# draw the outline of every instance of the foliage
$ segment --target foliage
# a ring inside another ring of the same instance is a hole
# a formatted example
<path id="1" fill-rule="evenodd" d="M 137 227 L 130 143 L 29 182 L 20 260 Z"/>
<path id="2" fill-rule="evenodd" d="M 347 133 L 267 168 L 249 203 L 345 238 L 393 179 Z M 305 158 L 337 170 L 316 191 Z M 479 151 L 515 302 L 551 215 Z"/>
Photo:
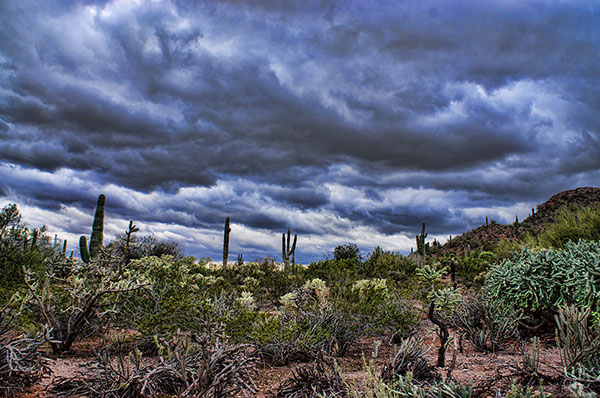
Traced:
<path id="1" fill-rule="evenodd" d="M 179 243 L 159 239 L 152 235 L 148 235 L 140 237 L 131 234 L 128 240 L 127 232 L 117 236 L 111 243 L 115 256 L 122 258 L 125 264 L 132 260 L 138 260 L 148 256 L 161 257 L 165 255 L 171 256 L 175 262 L 184 259 L 184 254 L 183 249 Z"/>
<path id="2" fill-rule="evenodd" d="M 170 256 L 166 255 L 161 257 L 145 257 L 139 260 L 133 260 L 126 271 L 130 278 L 139 279 L 148 284 L 148 288 L 127 296 L 122 310 L 124 322 L 136 327 L 143 336 L 150 336 L 167 334 L 182 330 L 192 332 L 201 332 L 206 330 L 208 323 L 213 317 L 214 309 L 210 299 L 206 297 L 212 293 L 216 295 L 221 289 L 219 285 L 224 285 L 223 278 L 216 278 L 211 275 L 204 275 L 202 267 L 194 263 L 192 259 L 188 258 L 176 261 Z"/>
<path id="3" fill-rule="evenodd" d="M 494 263 L 496 256 L 494 252 L 487 251 L 478 252 L 474 251 L 460 259 L 458 267 L 458 275 L 466 285 L 475 283 L 480 276 L 488 270 L 492 263 Z"/>
<path id="4" fill-rule="evenodd" d="M 212 336 L 189 334 L 177 334 L 168 339 L 163 338 L 160 342 L 161 352 L 158 361 L 152 364 L 145 364 L 138 349 L 127 353 L 121 343 L 113 358 L 106 349 L 98 355 L 98 363 L 84 373 L 69 379 L 61 379 L 53 388 L 53 392 L 60 397 L 79 395 L 89 395 L 107 398 L 147 398 L 165 394 L 175 395 L 179 397 L 229 397 L 241 392 L 255 392 L 252 377 L 256 358 L 247 354 L 248 347 L 243 345 L 230 346 L 222 343 L 219 339 Z"/>
<path id="5" fill-rule="evenodd" d="M 362 259 L 360 254 L 360 250 L 356 244 L 352 243 L 348 243 L 346 244 L 337 246 L 334 250 L 333 254 L 335 260 L 354 260 L 359 265 Z"/>
<path id="6" fill-rule="evenodd" d="M 433 375 L 433 370 L 429 365 L 426 356 L 426 352 L 423 347 L 422 340 L 414 336 L 402 339 L 392 360 L 385 365 L 381 373 L 381 379 L 387 382 L 396 379 L 400 376 L 405 376 L 410 373 L 416 379 L 430 379 Z"/>
<path id="7" fill-rule="evenodd" d="M 578 243 L 568 242 L 563 249 L 545 249 L 537 251 L 525 248 L 511 259 L 491 267 L 485 282 L 484 289 L 488 295 L 500 299 L 503 303 L 531 311 L 542 310 L 551 310 L 560 306 L 575 304 L 583 308 L 590 308 L 597 313 L 600 301 L 600 280 L 596 277 L 600 271 L 600 242 L 579 241 Z"/>
<path id="8" fill-rule="evenodd" d="M 329 259 L 311 263 L 307 268 L 305 272 L 305 277 L 309 279 L 318 278 L 330 283 L 342 283 L 351 281 L 357 278 L 360 272 L 360 267 L 354 259 L 347 259 L 333 260 Z"/>
<path id="9" fill-rule="evenodd" d="M 597 205 L 592 207 L 567 206 L 560 208 L 556 215 L 556 222 L 546 227 L 542 234 L 538 236 L 539 243 L 544 247 L 563 248 L 568 241 L 576 242 L 580 240 L 600 241 L 600 206 Z"/>
<path id="10" fill-rule="evenodd" d="M 494 352 L 504 349 L 508 343 L 518 337 L 518 322 L 522 315 L 515 311 L 509 306 L 504 305 L 483 295 L 482 293 L 477 293 L 469 296 L 459 303 L 453 314 L 451 321 L 454 327 L 458 329 L 473 345 L 478 350 L 484 352 Z"/>
<path id="11" fill-rule="evenodd" d="M 108 314 L 115 309 L 115 303 L 110 301 L 110 297 L 118 293 L 138 290 L 144 286 L 141 282 L 117 274 L 111 266 L 111 253 L 101 249 L 97 257 L 91 259 L 88 264 L 84 263 L 76 264 L 75 260 L 56 254 L 45 259 L 46 271 L 44 275 L 40 277 L 30 270 L 25 269 L 26 275 L 25 282 L 28 288 L 29 293 L 26 299 L 29 304 L 35 307 L 40 311 L 46 339 L 50 345 L 54 353 L 60 353 L 68 351 L 75 340 L 80 337 L 93 321 L 101 325 L 106 323 L 109 319 Z"/>
<path id="12" fill-rule="evenodd" d="M 359 323 L 351 316 L 342 312 L 318 296 L 315 291 L 308 290 L 303 288 L 281 298 L 286 304 L 281 312 L 269 317 L 259 317 L 253 327 L 249 337 L 256 346 L 259 353 L 265 361 L 276 364 L 286 364 L 292 360 L 303 361 L 312 360 L 318 357 L 321 352 L 331 355 L 344 355 L 349 347 L 360 333 Z"/>
<path id="13" fill-rule="evenodd" d="M 0 396 L 10 397 L 17 393 L 23 392 L 26 387 L 31 385 L 38 381 L 44 374 L 50 372 L 47 361 L 41 354 L 39 349 L 43 342 L 41 336 L 26 335 L 24 336 L 15 336 L 10 333 L 14 326 L 14 314 L 8 305 L 0 309 Z"/>
<path id="14" fill-rule="evenodd" d="M 561 358 L 561 363 L 568 378 L 586 384 L 597 383 L 600 378 L 600 335 L 596 327 L 590 326 L 590 309 L 582 310 L 574 306 L 571 306 L 560 309 L 556 317 L 557 329 L 557 343 Z"/>
<path id="15" fill-rule="evenodd" d="M 430 288 L 428 296 L 429 305 L 428 316 L 429 320 L 437 327 L 437 333 L 440 340 L 440 345 L 438 352 L 437 367 L 445 367 L 445 353 L 449 336 L 449 320 L 456 306 L 461 300 L 460 293 L 457 288 L 442 288 L 441 276 L 446 272 L 446 267 L 441 267 L 439 263 L 433 264 L 426 263 L 417 270 L 417 274 L 420 280 Z"/>
<path id="16" fill-rule="evenodd" d="M 277 389 L 276 398 L 317 398 L 321 396 L 332 397 L 347 397 L 347 388 L 336 365 L 332 361 L 327 361 L 321 358 L 312 364 L 302 365 L 292 370 L 291 376 L 282 381 Z"/>
<path id="17" fill-rule="evenodd" d="M 363 277 L 372 278 L 388 278 L 398 282 L 405 282 L 411 279 L 416 269 L 416 264 L 404 256 L 397 252 L 384 251 L 381 247 L 376 247 L 370 255 L 364 262 L 361 272 Z"/>
<path id="18" fill-rule="evenodd" d="M 358 388 L 347 383 L 349 398 L 470 398 L 475 396 L 472 386 L 463 384 L 448 380 L 442 379 L 429 384 L 415 380 L 412 374 L 408 372 L 406 376 L 400 376 L 386 383 L 378 374 L 375 366 L 372 362 L 368 365 L 365 365 L 366 376 L 366 380 L 363 388 Z M 322 394 L 321 398 L 326 398 Z"/>
<path id="19" fill-rule="evenodd" d="M 505 396 L 507 398 L 543 398 L 550 397 L 546 394 L 545 394 L 542 387 L 537 388 L 531 387 L 525 387 L 519 384 L 513 383 L 510 388 L 507 392 Z"/>
<path id="20" fill-rule="evenodd" d="M 271 304 L 277 304 L 280 297 L 301 285 L 303 281 L 300 275 L 290 275 L 278 268 L 276 264 L 268 259 L 266 259 L 252 263 L 246 262 L 241 266 L 229 268 L 224 272 L 218 271 L 208 271 L 207 275 L 211 275 L 224 281 L 222 288 L 228 290 L 232 290 L 247 291 L 251 293 L 258 303 Z"/>
<path id="21" fill-rule="evenodd" d="M 351 284 L 345 286 L 332 300 L 344 313 L 354 315 L 364 327 L 364 333 L 395 333 L 399 335 L 406 335 L 418 321 L 412 304 L 402 298 L 387 279 L 374 278 L 358 280 Z"/>
<path id="22" fill-rule="evenodd" d="M 23 267 L 37 273 L 43 273 L 44 267 L 43 259 L 54 251 L 43 226 L 40 230 L 30 230 L 21 220 L 21 216 L 16 204 L 9 204 L 0 210 L 0 270 L 0 305 L 7 303 L 15 292 L 25 287 Z"/>

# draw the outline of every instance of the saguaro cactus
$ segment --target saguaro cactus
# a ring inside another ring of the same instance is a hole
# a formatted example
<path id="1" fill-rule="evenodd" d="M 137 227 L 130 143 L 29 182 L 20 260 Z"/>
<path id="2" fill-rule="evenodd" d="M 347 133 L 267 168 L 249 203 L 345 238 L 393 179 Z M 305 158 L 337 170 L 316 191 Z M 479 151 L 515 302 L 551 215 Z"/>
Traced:
<path id="1" fill-rule="evenodd" d="M 430 253 L 429 243 L 425 243 L 425 240 L 428 235 L 425 231 L 425 222 L 423 222 L 421 231 L 420 235 L 416 235 L 417 251 L 418 253 L 421 257 L 423 262 L 424 260 L 426 255 Z"/>
<path id="2" fill-rule="evenodd" d="M 244 263 L 244 261 L 243 254 L 238 254 L 237 259 L 237 264 L 238 266 L 242 266 Z"/>
<path id="3" fill-rule="evenodd" d="M 223 271 L 225 271 L 228 262 L 229 246 L 229 236 L 231 231 L 230 224 L 230 217 L 226 217 L 226 219 L 224 229 L 224 234 L 223 255 Z"/>
<path id="4" fill-rule="evenodd" d="M 295 260 L 295 251 L 297 240 L 297 234 L 294 235 L 294 241 L 290 249 L 291 233 L 290 228 L 288 228 L 287 239 L 286 241 L 286 233 L 282 233 L 282 256 L 284 264 L 284 271 L 288 273 L 290 266 L 290 256 L 294 255 Z"/>
<path id="5" fill-rule="evenodd" d="M 100 194 L 97 201 L 97 205 L 94 218 L 92 231 L 88 250 L 87 240 L 85 236 L 80 236 L 80 254 L 83 261 L 89 263 L 90 259 L 95 258 L 97 255 L 103 242 L 103 230 L 104 214 L 105 196 L 104 194 Z"/>

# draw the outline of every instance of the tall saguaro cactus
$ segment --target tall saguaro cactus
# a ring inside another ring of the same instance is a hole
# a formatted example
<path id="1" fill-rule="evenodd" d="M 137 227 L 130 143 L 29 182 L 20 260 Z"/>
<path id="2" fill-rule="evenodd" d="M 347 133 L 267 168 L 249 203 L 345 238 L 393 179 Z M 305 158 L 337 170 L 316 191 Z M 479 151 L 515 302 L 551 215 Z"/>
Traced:
<path id="1" fill-rule="evenodd" d="M 417 251 L 420 256 L 421 256 L 423 263 L 424 261 L 426 256 L 430 250 L 429 249 L 429 243 L 425 243 L 425 240 L 428 235 L 425 231 L 425 222 L 423 222 L 421 231 L 420 235 L 416 235 Z"/>
<path id="2" fill-rule="evenodd" d="M 224 235 L 223 256 L 223 271 L 225 271 L 228 262 L 229 246 L 229 238 L 231 230 L 230 225 L 230 217 L 226 217 L 226 219 L 224 229 Z"/>
<path id="3" fill-rule="evenodd" d="M 287 240 L 286 240 L 286 233 L 282 233 L 282 257 L 284 264 L 284 271 L 287 273 L 290 267 L 290 256 L 294 256 L 295 261 L 295 251 L 297 240 L 297 234 L 294 235 L 294 239 L 291 248 L 290 247 L 291 235 L 291 231 L 288 227 Z"/>
<path id="4" fill-rule="evenodd" d="M 103 232 L 104 214 L 105 196 L 104 194 L 100 194 L 97 201 L 97 204 L 93 222 L 92 233 L 90 237 L 89 250 L 88 247 L 86 236 L 80 236 L 80 254 L 83 261 L 87 263 L 93 258 L 97 257 L 98 252 L 103 242 Z"/>

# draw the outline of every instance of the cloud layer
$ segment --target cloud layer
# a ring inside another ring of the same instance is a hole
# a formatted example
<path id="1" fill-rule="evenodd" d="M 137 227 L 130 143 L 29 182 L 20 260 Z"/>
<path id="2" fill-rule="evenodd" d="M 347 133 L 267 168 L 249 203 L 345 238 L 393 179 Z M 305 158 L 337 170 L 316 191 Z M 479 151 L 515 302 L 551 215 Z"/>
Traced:
<path id="1" fill-rule="evenodd" d="M 596 184 L 600 175 L 600 67 L 600 10 L 593 1 L 549 2 L 366 2 L 262 2 L 191 2 L 163 1 L 43 2 L 7 0 L 0 4 L 0 202 L 18 202 L 31 221 L 45 223 L 62 236 L 87 235 L 96 195 L 104 191 L 114 234 L 122 232 L 132 218 L 149 232 L 182 242 L 190 254 L 218 257 L 224 217 L 233 219 L 232 250 L 251 256 L 279 256 L 279 234 L 290 227 L 299 234 L 299 261 L 315 260 L 339 244 L 354 241 L 367 250 L 378 244 L 390 249 L 408 251 L 421 221 L 427 222 L 431 237 L 456 234 L 481 223 L 485 216 L 503 221 L 526 216 L 529 208 L 563 189 Z"/>

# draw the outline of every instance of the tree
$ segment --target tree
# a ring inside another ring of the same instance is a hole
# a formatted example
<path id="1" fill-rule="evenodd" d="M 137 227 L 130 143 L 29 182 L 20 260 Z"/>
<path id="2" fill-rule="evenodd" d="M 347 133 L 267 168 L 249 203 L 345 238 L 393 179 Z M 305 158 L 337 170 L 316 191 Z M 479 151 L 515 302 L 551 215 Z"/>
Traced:
<path id="1" fill-rule="evenodd" d="M 356 244 L 352 243 L 348 243 L 344 245 L 340 245 L 335 248 L 333 253 L 335 260 L 356 260 L 357 262 L 361 261 L 360 251 Z"/>

